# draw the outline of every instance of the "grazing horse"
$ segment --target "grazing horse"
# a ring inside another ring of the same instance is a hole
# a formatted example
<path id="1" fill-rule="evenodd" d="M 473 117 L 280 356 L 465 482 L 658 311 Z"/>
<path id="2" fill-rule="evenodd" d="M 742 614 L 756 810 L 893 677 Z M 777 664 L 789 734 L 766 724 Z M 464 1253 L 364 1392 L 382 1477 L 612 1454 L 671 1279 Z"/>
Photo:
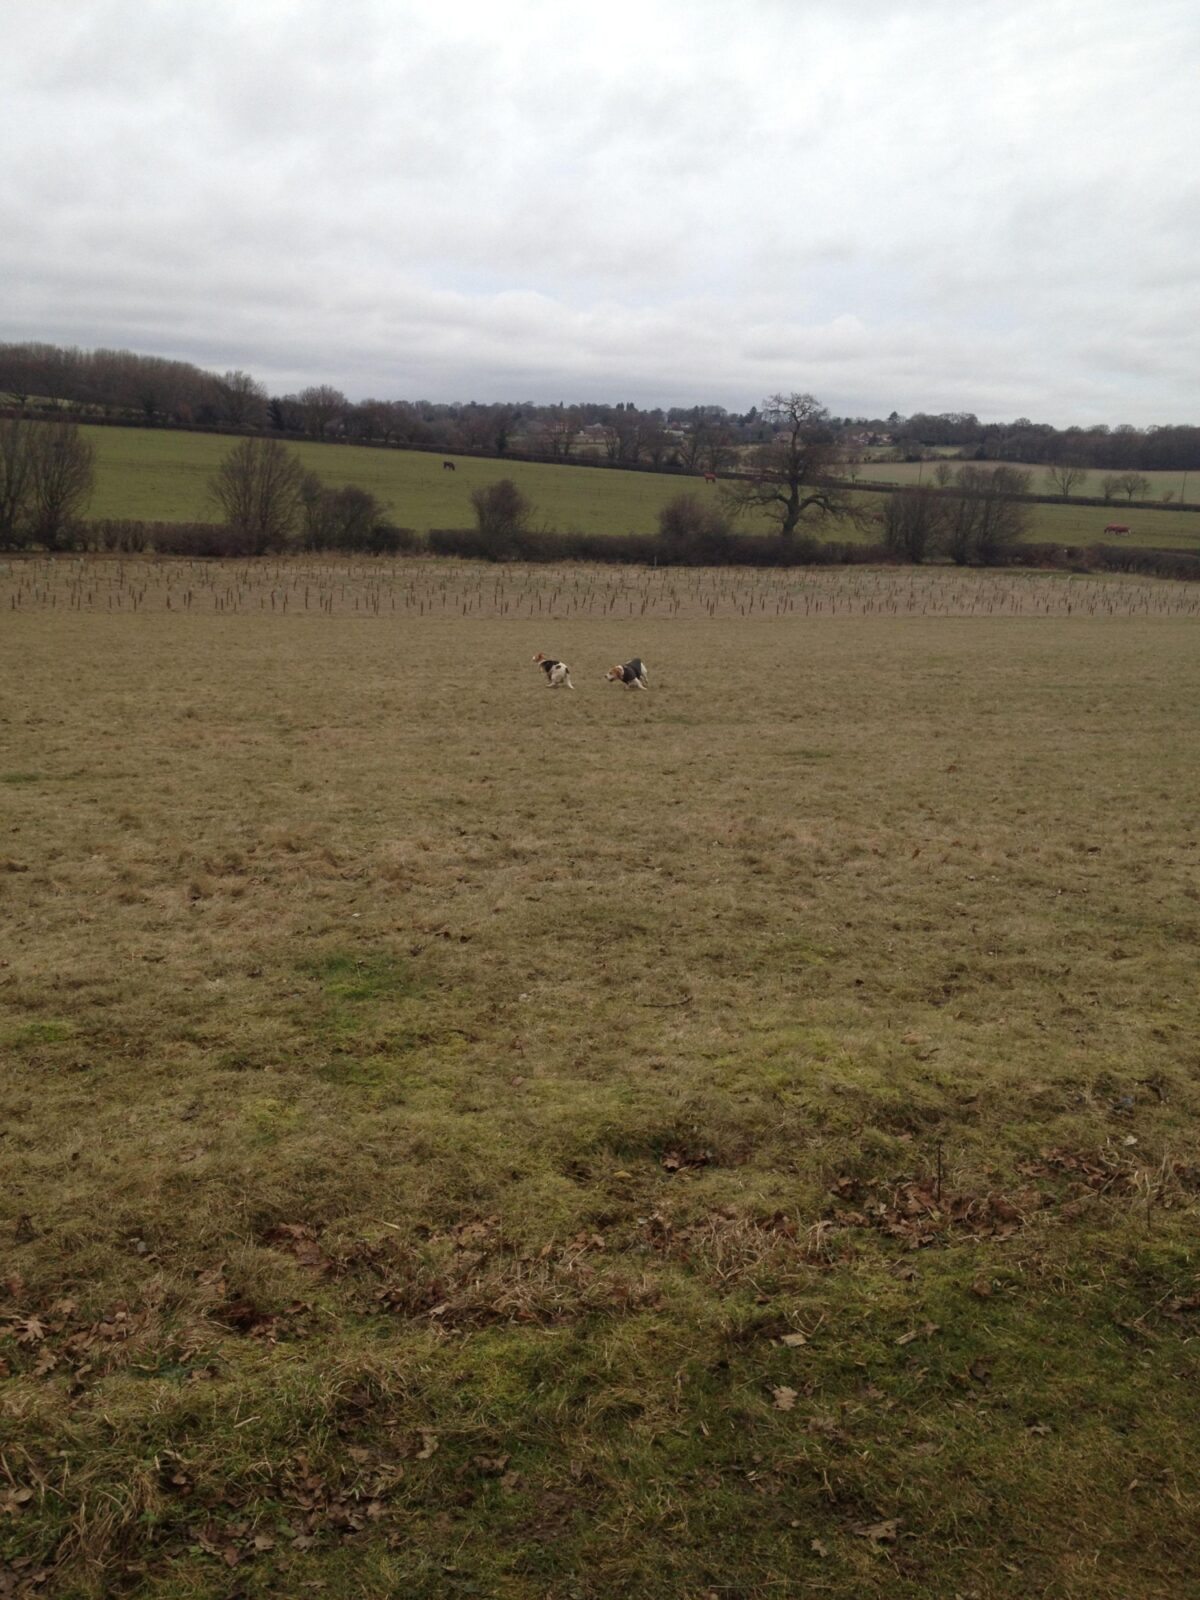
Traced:
<path id="1" fill-rule="evenodd" d="M 1111 523 L 1105 526 L 1104 531 L 1107 534 L 1124 535 L 1130 534 L 1131 529 L 1129 525 L 1117 523 Z"/>
<path id="2" fill-rule="evenodd" d="M 454 462 L 449 460 L 443 460 L 442 467 L 443 471 L 448 470 L 452 472 L 456 471 L 456 466 Z"/>
<path id="3" fill-rule="evenodd" d="M 706 483 L 717 483 L 717 475 L 713 472 L 705 472 L 703 476 Z"/>

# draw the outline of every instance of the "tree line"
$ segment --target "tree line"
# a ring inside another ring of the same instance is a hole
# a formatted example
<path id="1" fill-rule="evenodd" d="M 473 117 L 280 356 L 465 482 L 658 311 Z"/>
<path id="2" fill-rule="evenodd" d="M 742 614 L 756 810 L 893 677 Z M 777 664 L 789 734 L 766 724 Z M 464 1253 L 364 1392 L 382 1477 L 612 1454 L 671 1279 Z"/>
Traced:
<path id="1" fill-rule="evenodd" d="M 1166 425 L 1138 428 L 1124 423 L 1113 428 L 1103 424 L 1059 428 L 1022 417 L 1011 422 L 981 423 L 973 413 L 915 414 L 905 418 L 894 412 L 886 419 L 860 419 L 850 427 L 857 434 L 886 435 L 898 457 L 915 460 L 924 458 L 932 450 L 956 449 L 961 458 L 1060 466 L 1078 471 L 1109 470 L 1116 474 L 1156 471 L 1189 471 L 1200 468 L 1200 425 Z"/>
<path id="2" fill-rule="evenodd" d="M 881 550 L 895 560 L 916 563 L 938 558 L 964 565 L 1004 565 L 1029 534 L 1031 474 L 1012 465 L 938 462 L 929 484 L 896 488 L 876 505 L 845 481 L 846 446 L 836 420 L 811 393 L 772 394 L 757 409 L 766 437 L 743 452 L 739 472 L 702 495 L 676 495 L 661 512 L 653 558 L 686 563 L 760 561 L 761 532 L 744 530 L 747 517 L 774 527 L 782 560 L 791 562 L 802 540 L 807 550 L 841 528 L 876 534 Z M 243 437 L 227 453 L 207 486 L 214 522 L 158 529 L 153 544 L 163 553 L 252 557 L 292 550 L 390 553 L 417 546 L 416 534 L 393 525 L 378 498 L 360 486 L 329 487 L 280 439 Z M 0 547 L 72 548 L 81 540 L 78 518 L 93 486 L 93 449 L 73 422 L 0 419 Z M 477 523 L 475 552 L 496 559 L 515 559 L 536 547 L 572 555 L 557 536 L 532 527 L 533 508 L 511 479 L 502 479 L 469 497 Z M 98 534 L 105 548 L 142 548 L 146 534 L 134 523 L 109 523 Z M 1114 480 L 1131 496 L 1145 480 L 1132 472 Z M 1073 473 L 1061 468 L 1056 476 L 1063 497 L 1072 490 Z"/>
<path id="3" fill-rule="evenodd" d="M 288 394 L 274 394 L 246 371 L 209 372 L 191 363 L 119 350 L 65 348 L 38 342 L 0 344 L 0 397 L 16 410 L 69 408 L 100 419 L 205 427 L 361 443 L 600 461 L 665 470 L 722 472 L 731 469 L 746 448 L 769 441 L 772 423 L 758 406 L 738 414 L 718 404 L 643 409 L 628 401 L 543 404 L 527 401 L 488 404 L 376 398 L 350 400 L 339 388 L 319 383 Z M 1129 425 L 1057 428 L 1022 417 L 1010 422 L 983 423 L 971 412 L 899 414 L 828 418 L 848 457 L 885 447 L 902 458 L 921 459 L 933 451 L 955 450 L 961 458 L 1128 472 L 1200 469 L 1200 425 L 1136 428 Z"/>

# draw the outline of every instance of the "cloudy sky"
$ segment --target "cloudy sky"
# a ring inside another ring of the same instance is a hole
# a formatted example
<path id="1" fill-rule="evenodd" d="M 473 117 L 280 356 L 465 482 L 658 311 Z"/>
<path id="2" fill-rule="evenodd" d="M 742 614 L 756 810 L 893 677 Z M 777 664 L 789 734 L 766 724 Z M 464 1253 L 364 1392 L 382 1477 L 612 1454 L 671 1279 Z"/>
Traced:
<path id="1" fill-rule="evenodd" d="M 412 3 L 393 0 L 1 0 L 0 338 L 129 348 L 253 372 L 275 390 L 328 381 L 353 396 L 715 403 L 740 409 L 779 389 L 811 389 L 837 413 L 962 409 L 1070 423 L 1200 421 L 1200 4 L 1192 0 L 627 0 Z"/>

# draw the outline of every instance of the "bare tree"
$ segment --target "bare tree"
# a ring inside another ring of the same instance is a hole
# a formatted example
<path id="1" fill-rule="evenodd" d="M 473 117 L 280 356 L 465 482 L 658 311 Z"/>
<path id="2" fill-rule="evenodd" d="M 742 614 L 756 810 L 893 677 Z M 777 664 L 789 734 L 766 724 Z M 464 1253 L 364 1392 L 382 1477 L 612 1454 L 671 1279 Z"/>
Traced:
<path id="1" fill-rule="evenodd" d="M 612 462 L 636 462 L 641 449 L 646 418 L 633 404 L 618 403 L 604 420 L 604 448 L 607 459 Z"/>
<path id="2" fill-rule="evenodd" d="M 1103 497 L 1106 502 L 1110 501 L 1121 486 L 1121 474 L 1107 474 L 1101 481 L 1101 488 Z"/>
<path id="3" fill-rule="evenodd" d="M 220 407 L 225 420 L 235 427 L 262 427 L 267 415 L 267 394 L 262 384 L 242 370 L 228 371 L 216 383 Z"/>
<path id="4" fill-rule="evenodd" d="M 1067 465 L 1049 466 L 1045 475 L 1048 485 L 1059 493 L 1063 499 L 1068 499 L 1076 484 L 1086 479 L 1086 470 L 1080 467 Z"/>
<path id="5" fill-rule="evenodd" d="M 0 546 L 15 548 L 37 543 L 51 550 L 65 547 L 70 541 L 78 514 L 91 492 L 94 479 L 94 450 L 73 422 L 31 422 L 14 419 L 0 422 Z"/>
<path id="6" fill-rule="evenodd" d="M 710 430 L 705 441 L 702 456 L 702 463 L 705 470 L 715 473 L 729 469 L 736 460 L 737 451 L 733 431 L 727 424 L 717 423 Z"/>
<path id="7" fill-rule="evenodd" d="M 640 453 L 656 468 L 660 467 L 669 450 L 671 442 L 664 426 L 657 416 L 648 413 L 643 420 L 643 425 L 640 431 Z"/>
<path id="8" fill-rule="evenodd" d="M 892 553 L 906 561 L 919 564 L 940 547 L 950 521 L 951 501 L 929 485 L 912 488 L 897 488 L 886 498 L 883 515 L 883 542 Z"/>
<path id="9" fill-rule="evenodd" d="M 68 546 L 77 514 L 90 495 L 94 480 L 94 449 L 72 422 L 32 424 L 28 441 L 29 469 L 27 489 L 29 505 L 28 516 L 32 541 L 50 550 Z"/>
<path id="10" fill-rule="evenodd" d="M 19 548 L 27 542 L 29 535 L 28 522 L 31 463 L 29 446 L 30 424 L 14 419 L 0 420 L 0 548 Z"/>
<path id="11" fill-rule="evenodd" d="M 1151 486 L 1150 480 L 1140 473 L 1135 471 L 1130 471 L 1120 475 L 1116 487 L 1125 494 L 1130 502 L 1136 497 L 1143 498 L 1150 492 Z"/>
<path id="12" fill-rule="evenodd" d="M 720 408 L 697 406 L 688 415 L 678 447 L 680 461 L 690 469 L 717 471 L 730 464 L 734 454 L 733 433 Z"/>
<path id="13" fill-rule="evenodd" d="M 861 526 L 866 516 L 834 478 L 841 453 L 826 410 L 810 393 L 775 394 L 764 402 L 763 414 L 776 431 L 773 439 L 752 450 L 747 480 L 721 489 L 735 513 L 748 509 L 760 509 L 776 522 L 783 539 L 793 537 L 801 520 L 813 516 L 848 520 Z"/>
<path id="14" fill-rule="evenodd" d="M 693 470 L 699 470 L 711 433 L 711 421 L 702 408 L 696 407 L 685 425 L 679 447 L 679 455 L 683 464 Z"/>
<path id="15" fill-rule="evenodd" d="M 946 488 L 954 476 L 954 470 L 948 461 L 942 460 L 935 465 L 932 476 L 935 484 L 940 490 Z"/>
<path id="16" fill-rule="evenodd" d="M 1029 506 L 1019 498 L 1029 492 L 1030 474 L 1009 466 L 986 467 L 966 466 L 957 472 L 953 493 L 948 497 L 948 512 L 945 537 L 947 552 L 957 564 L 997 565 L 1003 561 L 1011 545 L 1020 540 L 1028 530 L 1030 518 Z"/>
<path id="17" fill-rule="evenodd" d="M 322 439 L 333 422 L 347 410 L 349 403 L 345 395 L 339 390 L 327 385 L 306 387 L 296 398 L 302 409 L 305 429 L 313 438 Z"/>
<path id="18" fill-rule="evenodd" d="M 549 413 L 543 422 L 542 435 L 547 454 L 553 457 L 569 457 L 582 424 L 580 414 L 577 409 L 558 406 Z"/>
<path id="19" fill-rule="evenodd" d="M 304 473 L 298 458 L 278 440 L 242 439 L 221 462 L 209 485 L 209 494 L 245 555 L 257 555 L 286 547 L 292 538 L 300 518 Z"/>

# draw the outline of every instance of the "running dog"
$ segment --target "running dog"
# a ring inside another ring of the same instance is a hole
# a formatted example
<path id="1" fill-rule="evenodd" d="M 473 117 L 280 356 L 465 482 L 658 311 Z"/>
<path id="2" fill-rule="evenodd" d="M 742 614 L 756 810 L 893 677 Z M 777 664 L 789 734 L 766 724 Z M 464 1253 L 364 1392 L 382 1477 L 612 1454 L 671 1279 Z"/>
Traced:
<path id="1" fill-rule="evenodd" d="M 615 665 L 606 672 L 606 681 L 615 682 L 619 681 L 631 688 L 648 689 L 648 679 L 647 670 L 640 658 L 634 658 L 623 665 Z"/>
<path id="2" fill-rule="evenodd" d="M 571 680 L 569 667 L 565 663 L 549 657 L 539 651 L 532 657 L 533 663 L 541 667 L 545 674 L 548 687 L 564 686 L 573 691 L 574 686 Z"/>

